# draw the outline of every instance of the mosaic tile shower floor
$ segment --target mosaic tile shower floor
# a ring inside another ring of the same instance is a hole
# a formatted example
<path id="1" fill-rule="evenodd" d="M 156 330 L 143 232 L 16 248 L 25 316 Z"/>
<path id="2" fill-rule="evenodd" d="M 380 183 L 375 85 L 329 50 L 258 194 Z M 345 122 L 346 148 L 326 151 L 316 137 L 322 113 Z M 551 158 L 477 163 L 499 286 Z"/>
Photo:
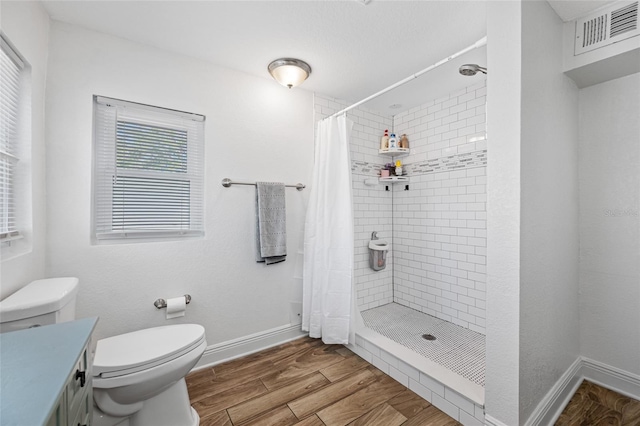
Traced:
<path id="1" fill-rule="evenodd" d="M 485 373 L 485 336 L 481 334 L 396 303 L 391 303 L 361 312 L 364 322 L 367 327 L 439 364 L 476 384 L 484 387 Z M 427 340 L 421 336 L 428 333 L 436 337 L 436 340 Z"/>

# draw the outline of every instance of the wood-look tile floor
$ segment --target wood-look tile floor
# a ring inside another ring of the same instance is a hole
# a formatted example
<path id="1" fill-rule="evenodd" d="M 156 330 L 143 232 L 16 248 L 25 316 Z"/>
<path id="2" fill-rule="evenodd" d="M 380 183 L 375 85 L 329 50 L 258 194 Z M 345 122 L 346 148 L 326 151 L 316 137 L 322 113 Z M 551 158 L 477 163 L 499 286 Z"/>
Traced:
<path id="1" fill-rule="evenodd" d="M 324 425 L 437 426 L 451 426 L 460 424 L 396 381 L 340 345 L 325 345 L 319 339 L 303 338 L 255 354 L 192 373 L 186 379 L 192 405 L 201 416 L 200 426 L 279 425 L 320 426 Z"/>
<path id="2" fill-rule="evenodd" d="M 640 426 L 640 402 L 599 386 L 584 380 L 556 422 L 555 426 Z"/>

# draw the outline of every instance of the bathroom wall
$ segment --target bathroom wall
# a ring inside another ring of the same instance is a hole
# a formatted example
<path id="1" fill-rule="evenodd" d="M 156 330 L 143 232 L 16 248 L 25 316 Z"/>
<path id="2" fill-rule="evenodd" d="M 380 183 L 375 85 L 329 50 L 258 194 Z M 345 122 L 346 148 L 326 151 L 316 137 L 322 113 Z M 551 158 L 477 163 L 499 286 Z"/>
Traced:
<path id="1" fill-rule="evenodd" d="M 385 185 L 378 184 L 370 185 L 365 184 L 365 180 L 372 179 L 377 182 L 379 170 L 390 159 L 378 155 L 379 141 L 385 129 L 392 129 L 392 118 L 359 106 L 348 113 L 348 118 L 354 122 L 350 146 L 353 192 L 354 224 L 354 250 L 355 254 L 354 269 L 354 279 L 358 306 L 362 311 L 393 302 L 393 247 L 387 259 L 387 267 L 380 272 L 370 269 L 368 247 L 372 232 L 377 231 L 379 238 L 392 242 L 392 192 L 386 190 Z M 316 95 L 314 99 L 315 123 L 351 104 L 344 101 Z"/>
<path id="2" fill-rule="evenodd" d="M 487 281 L 485 412 L 487 425 L 519 425 L 519 373 L 520 247 L 520 165 L 521 161 L 520 124 L 522 49 L 521 42 L 522 2 L 487 2 L 487 9 L 487 130 L 491 137 L 491 159 L 487 165 Z"/>
<path id="3" fill-rule="evenodd" d="M 487 140 L 485 119 L 486 88 L 485 77 L 478 75 L 468 79 L 470 86 L 438 99 L 432 100 L 394 116 L 394 131 L 400 135 L 406 133 L 410 139 L 411 154 L 401 159 L 410 179 L 407 191 L 404 184 L 393 185 L 394 195 L 394 301 L 401 304 L 481 333 L 485 332 L 486 270 L 486 186 Z"/>
<path id="4" fill-rule="evenodd" d="M 640 350 L 640 287 L 639 260 L 640 223 L 638 216 L 640 191 L 639 98 L 639 74 L 579 90 L 561 71 L 561 22 L 546 2 L 498 3 L 489 2 L 488 7 L 488 65 L 490 72 L 488 86 L 488 128 L 492 138 L 492 155 L 488 170 L 488 204 L 499 207 L 488 209 L 488 273 L 486 418 L 488 424 L 524 424 L 561 376 L 580 355 L 621 370 L 621 375 L 638 374 Z"/>
<path id="5" fill-rule="evenodd" d="M 578 201 L 577 197 L 578 161 L 577 86 L 562 73 L 562 22 L 546 2 L 488 2 L 488 131 L 491 136 L 492 155 L 488 165 L 487 363 L 485 395 L 487 424 L 524 424 L 537 406 L 579 355 L 578 266 Z"/>
<path id="6" fill-rule="evenodd" d="M 313 94 L 302 89 L 287 90 L 268 77 L 258 78 L 173 53 L 54 21 L 51 27 L 46 111 L 47 115 L 47 215 L 48 219 L 47 276 L 77 276 L 81 280 L 77 309 L 79 317 L 100 316 L 96 339 L 151 326 L 185 323 L 200 323 L 206 328 L 208 345 L 213 345 L 287 326 L 292 322 L 290 301 L 301 302 L 301 254 L 308 190 L 286 189 L 288 258 L 285 262 L 268 266 L 254 261 L 255 187 L 239 185 L 224 189 L 219 182 L 227 177 L 237 181 L 254 182 L 259 180 L 309 184 L 313 161 Z M 96 94 L 205 115 L 205 238 L 177 241 L 93 245 L 91 241 L 92 167 L 92 98 Z M 152 305 L 156 299 L 180 296 L 187 293 L 193 298 L 185 317 L 168 321 L 163 310 L 158 310 Z"/>
<path id="7" fill-rule="evenodd" d="M 39 2 L 2 2 L 0 18 L 2 31 L 30 66 L 30 92 L 31 116 L 29 157 L 23 157 L 18 167 L 22 186 L 17 188 L 19 206 L 23 213 L 20 218 L 23 222 L 22 227 L 24 238 L 12 242 L 10 247 L 2 247 L 0 255 L 1 260 L 0 271 L 0 299 L 3 299 L 33 280 L 43 278 L 45 273 L 46 202 L 45 187 L 45 88 L 49 34 L 49 17 Z"/>
<path id="8" fill-rule="evenodd" d="M 520 420 L 527 419 L 542 399 L 580 354 L 579 342 L 578 275 L 578 90 L 576 84 L 562 72 L 562 45 L 563 23 L 547 2 L 522 2 L 522 24 L 521 183 L 520 360 Z"/>
<path id="9" fill-rule="evenodd" d="M 583 356 L 635 375 L 640 375 L 640 142 L 640 73 L 581 89 L 579 95 L 580 126 L 579 133 L 580 257 L 580 352 Z"/>

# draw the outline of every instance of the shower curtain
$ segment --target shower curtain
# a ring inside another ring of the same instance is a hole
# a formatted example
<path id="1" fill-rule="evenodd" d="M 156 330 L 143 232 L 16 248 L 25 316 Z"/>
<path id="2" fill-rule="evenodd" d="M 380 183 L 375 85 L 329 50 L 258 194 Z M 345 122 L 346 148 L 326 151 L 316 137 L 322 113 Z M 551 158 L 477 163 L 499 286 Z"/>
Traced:
<path id="1" fill-rule="evenodd" d="M 352 302 L 352 287 L 354 248 L 351 171 L 349 148 L 349 141 L 353 122 L 347 119 L 346 114 L 338 117 L 329 117 L 319 122 L 316 135 L 315 158 L 310 198 L 305 223 L 303 285 L 302 331 L 309 331 L 310 337 L 321 338 L 325 344 L 349 344 L 349 330 Z"/>

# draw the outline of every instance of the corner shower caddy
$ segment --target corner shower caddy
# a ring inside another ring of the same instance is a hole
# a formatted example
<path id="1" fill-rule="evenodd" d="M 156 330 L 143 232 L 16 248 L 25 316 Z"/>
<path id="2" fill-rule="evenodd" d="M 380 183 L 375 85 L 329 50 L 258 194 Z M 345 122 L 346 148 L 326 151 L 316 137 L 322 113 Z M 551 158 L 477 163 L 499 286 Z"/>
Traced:
<path id="1" fill-rule="evenodd" d="M 410 181 L 408 176 L 390 176 L 388 177 L 380 177 L 379 180 L 380 183 L 393 183 L 406 182 Z"/>
<path id="2" fill-rule="evenodd" d="M 397 148 L 395 149 L 380 149 L 378 154 L 392 157 L 403 157 L 409 155 L 410 151 L 410 148 Z M 390 176 L 388 177 L 380 177 L 379 180 L 380 183 L 390 183 L 392 184 L 402 182 L 408 182 L 410 177 L 404 176 Z"/>
<path id="3" fill-rule="evenodd" d="M 409 155 L 410 151 L 410 148 L 398 148 L 394 149 L 381 149 L 378 151 L 380 155 L 390 156 L 395 157 L 403 157 Z"/>

